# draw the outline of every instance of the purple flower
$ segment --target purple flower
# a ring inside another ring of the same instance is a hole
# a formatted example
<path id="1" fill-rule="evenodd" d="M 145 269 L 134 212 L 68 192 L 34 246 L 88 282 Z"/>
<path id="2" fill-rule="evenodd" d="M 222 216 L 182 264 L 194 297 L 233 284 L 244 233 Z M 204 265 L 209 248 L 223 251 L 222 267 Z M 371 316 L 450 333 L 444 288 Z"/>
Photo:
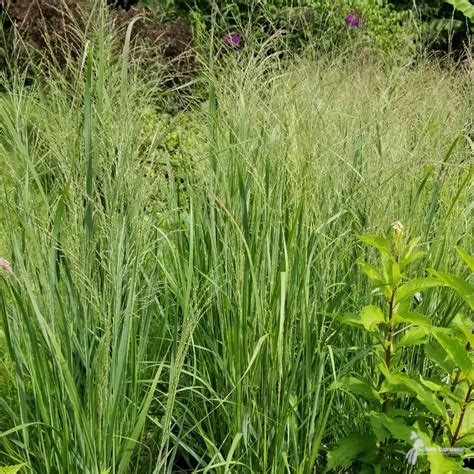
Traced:
<path id="1" fill-rule="evenodd" d="M 241 45 L 242 39 L 240 35 L 236 33 L 228 35 L 224 38 L 225 43 L 229 46 L 233 47 L 235 49 L 240 49 Z"/>
<path id="2" fill-rule="evenodd" d="M 352 10 L 344 19 L 346 24 L 349 26 L 354 27 L 359 27 L 361 23 L 360 19 L 358 16 L 357 12 L 354 10 Z"/>

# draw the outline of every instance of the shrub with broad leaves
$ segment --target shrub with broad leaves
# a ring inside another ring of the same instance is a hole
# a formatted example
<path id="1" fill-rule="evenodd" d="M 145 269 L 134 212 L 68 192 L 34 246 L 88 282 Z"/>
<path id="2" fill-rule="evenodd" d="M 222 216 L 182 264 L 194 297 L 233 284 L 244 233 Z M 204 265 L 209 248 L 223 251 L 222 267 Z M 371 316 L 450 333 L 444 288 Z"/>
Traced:
<path id="1" fill-rule="evenodd" d="M 474 411 L 474 326 L 472 315 L 474 308 L 474 286 L 463 277 L 429 268 L 428 275 L 418 278 L 409 278 L 406 271 L 412 263 L 424 256 L 424 252 L 418 250 L 419 239 L 406 240 L 403 225 L 397 222 L 393 226 L 393 240 L 374 235 L 362 235 L 361 241 L 376 249 L 379 255 L 378 265 L 359 260 L 359 266 L 371 281 L 384 304 L 365 306 L 359 313 L 339 315 L 336 319 L 342 324 L 354 326 L 365 332 L 370 340 L 373 372 L 368 379 L 356 375 L 343 377 L 333 384 L 332 389 L 346 392 L 361 399 L 366 411 L 366 430 L 348 434 L 328 454 L 328 469 L 347 467 L 358 468 L 357 472 L 386 472 L 387 469 L 416 463 L 421 473 L 425 467 L 436 473 L 463 473 L 463 458 L 468 456 L 474 440 L 474 424 L 472 418 Z M 456 291 L 465 304 L 465 310 L 457 314 L 447 327 L 439 327 L 426 315 L 416 309 L 423 293 L 434 287 L 446 287 Z M 416 373 L 409 373 L 406 369 L 407 358 L 415 347 L 422 350 L 431 368 L 429 377 Z M 456 248 L 459 254 L 471 271 L 474 271 L 474 258 L 462 249 Z"/>

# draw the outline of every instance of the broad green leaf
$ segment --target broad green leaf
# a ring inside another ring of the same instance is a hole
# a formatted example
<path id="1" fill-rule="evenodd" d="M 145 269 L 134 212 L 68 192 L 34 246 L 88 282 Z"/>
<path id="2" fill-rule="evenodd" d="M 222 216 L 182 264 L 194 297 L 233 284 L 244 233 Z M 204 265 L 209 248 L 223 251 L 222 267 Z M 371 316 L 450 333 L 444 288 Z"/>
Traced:
<path id="1" fill-rule="evenodd" d="M 402 275 L 400 265 L 396 262 L 389 258 L 382 256 L 382 265 L 387 276 L 388 282 L 395 287 L 399 285 L 402 279 Z"/>
<path id="2" fill-rule="evenodd" d="M 384 432 L 380 428 L 381 426 L 390 433 L 392 437 L 398 440 L 410 441 L 411 432 L 413 431 L 413 428 L 405 424 L 403 419 L 390 417 L 383 413 L 371 411 L 369 414 L 370 421 L 375 432 L 379 432 L 380 436 Z M 380 442 L 383 438 L 378 437 L 378 439 Z"/>
<path id="3" fill-rule="evenodd" d="M 465 374 L 466 375 L 466 379 L 472 383 L 474 382 L 474 354 L 472 353 L 470 354 L 471 358 L 471 362 L 473 366 L 473 367 L 470 371 Z"/>
<path id="4" fill-rule="evenodd" d="M 386 415 L 392 418 L 405 418 L 409 417 L 412 413 L 409 409 L 395 408 L 393 406 L 389 406 L 386 412 L 384 412 Z"/>
<path id="5" fill-rule="evenodd" d="M 459 254 L 469 267 L 472 272 L 474 272 L 474 257 L 473 257 L 470 255 L 460 247 L 456 245 L 456 249 Z"/>
<path id="6" fill-rule="evenodd" d="M 435 341 L 431 341 L 430 343 L 425 345 L 424 349 L 426 357 L 445 370 L 449 375 L 453 372 L 456 366 L 454 362 L 450 359 L 442 347 Z"/>
<path id="7" fill-rule="evenodd" d="M 420 382 L 426 387 L 432 391 L 445 391 L 446 387 L 446 385 L 442 385 L 438 383 L 431 380 L 420 377 Z"/>
<path id="8" fill-rule="evenodd" d="M 397 304 L 396 305 L 395 309 L 396 311 L 399 315 L 403 315 L 409 312 L 411 308 L 412 304 L 412 299 L 408 298 L 407 298 Z"/>
<path id="9" fill-rule="evenodd" d="M 468 341 L 473 348 L 474 346 L 474 336 L 473 332 L 474 328 L 474 322 L 469 318 L 461 314 L 457 314 L 450 324 L 450 326 L 454 328 L 458 333 L 463 335 L 467 344 Z"/>
<path id="10" fill-rule="evenodd" d="M 361 269 L 371 281 L 382 293 L 386 299 L 390 299 L 391 289 L 387 282 L 384 278 L 376 267 L 361 260 L 358 260 L 357 263 Z"/>
<path id="11" fill-rule="evenodd" d="M 402 271 L 410 264 L 420 258 L 427 254 L 426 252 L 420 251 L 415 252 L 415 248 L 420 240 L 419 236 L 418 238 L 412 239 L 407 246 L 404 252 L 400 256 L 399 263 Z"/>
<path id="12" fill-rule="evenodd" d="M 354 377 L 345 377 L 333 383 L 331 386 L 332 389 L 340 389 L 340 388 L 357 395 L 360 395 L 366 399 L 371 401 L 375 401 L 381 404 L 382 399 L 375 388 L 367 381 Z"/>
<path id="13" fill-rule="evenodd" d="M 430 391 L 424 389 L 424 388 L 420 386 L 415 389 L 416 396 L 420 403 L 421 403 L 433 414 L 443 418 L 447 423 L 448 419 L 447 413 L 442 403 L 435 394 Z"/>
<path id="14" fill-rule="evenodd" d="M 376 448 L 375 439 L 370 435 L 366 435 L 354 433 L 339 441 L 333 449 L 328 452 L 328 460 L 327 469 L 329 470 L 338 467 L 349 468 L 353 462 L 355 460 L 365 453 L 375 452 Z"/>
<path id="15" fill-rule="evenodd" d="M 410 264 L 422 257 L 426 255 L 426 252 L 422 251 L 418 251 L 420 252 L 415 252 L 400 259 L 400 268 L 402 271 Z"/>
<path id="16" fill-rule="evenodd" d="M 472 22 L 474 22 L 474 5 L 468 0 L 444 0 L 448 3 L 452 5 L 458 10 L 462 12 L 466 18 L 467 18 Z"/>
<path id="17" fill-rule="evenodd" d="M 401 347 L 417 345 L 424 344 L 429 341 L 430 334 L 425 327 L 411 327 L 404 332 L 402 336 L 396 344 L 397 348 Z"/>
<path id="18" fill-rule="evenodd" d="M 375 282 L 378 286 L 379 285 L 383 283 L 383 279 L 377 268 L 373 265 L 367 263 L 361 260 L 358 260 L 357 263 L 371 281 Z"/>
<path id="19" fill-rule="evenodd" d="M 349 313 L 338 315 L 337 314 L 336 319 L 341 323 L 362 328 L 368 331 L 372 331 L 377 325 L 385 322 L 384 315 L 380 308 L 373 306 L 367 306 L 362 309 L 360 313 Z"/>
<path id="20" fill-rule="evenodd" d="M 442 284 L 438 279 L 434 278 L 427 277 L 425 278 L 420 278 L 411 280 L 407 282 L 401 286 L 397 289 L 396 294 L 395 302 L 398 303 L 402 301 L 407 298 L 412 297 L 415 293 L 423 291 L 423 290 L 439 286 L 442 286 Z"/>
<path id="21" fill-rule="evenodd" d="M 383 360 L 382 362 L 378 364 L 378 368 L 382 375 L 386 378 L 390 377 L 390 372 L 387 366 Z"/>
<path id="22" fill-rule="evenodd" d="M 393 317 L 392 321 L 394 325 L 403 324 L 411 324 L 419 326 L 422 326 L 426 328 L 425 330 L 431 328 L 432 325 L 430 320 L 427 316 L 417 312 L 406 312 L 401 315 L 396 313 Z"/>
<path id="23" fill-rule="evenodd" d="M 23 464 L 19 464 L 10 466 L 0 467 L 0 474 L 15 474 L 21 470 L 26 465 L 24 462 Z"/>
<path id="24" fill-rule="evenodd" d="M 461 472 L 459 470 L 462 466 L 462 458 L 456 458 L 444 455 L 442 451 L 442 447 L 432 444 L 431 437 L 418 428 L 414 430 L 419 438 L 427 449 L 426 455 L 430 465 L 430 474 L 456 474 Z"/>
<path id="25" fill-rule="evenodd" d="M 470 447 L 474 446 L 474 433 L 466 435 L 465 435 L 456 443 L 456 447 Z"/>
<path id="26" fill-rule="evenodd" d="M 443 396 L 450 399 L 454 401 L 458 404 L 463 402 L 464 399 L 458 396 L 450 390 L 450 386 L 445 384 L 441 384 L 435 381 L 428 379 L 426 379 L 420 376 L 420 380 L 421 384 L 433 392 L 437 392 L 438 396 Z"/>
<path id="27" fill-rule="evenodd" d="M 385 380 L 384 384 L 389 388 L 397 389 L 404 388 L 415 394 L 417 399 L 433 414 L 441 417 L 446 421 L 448 421 L 448 417 L 445 409 L 443 405 L 437 397 L 436 394 L 427 390 L 417 381 L 403 374 L 392 374 Z"/>
<path id="28" fill-rule="evenodd" d="M 456 474 L 460 472 L 459 470 L 462 468 L 463 462 L 462 458 L 458 458 L 444 455 L 441 448 L 440 450 L 427 450 L 427 457 L 430 464 L 430 474 Z"/>
<path id="29" fill-rule="evenodd" d="M 366 306 L 361 310 L 360 315 L 360 319 L 365 329 L 369 331 L 373 330 L 376 326 L 380 324 L 385 323 L 385 317 L 382 311 L 379 307 L 372 305 Z"/>
<path id="30" fill-rule="evenodd" d="M 373 235 L 366 234 L 358 237 L 363 242 L 378 249 L 380 252 L 388 257 L 391 257 L 390 241 L 384 237 Z"/>
<path id="31" fill-rule="evenodd" d="M 472 364 L 465 347 L 457 338 L 451 335 L 448 329 L 442 328 L 433 329 L 433 335 L 454 363 L 464 372 L 468 372 L 472 369 Z"/>
<path id="32" fill-rule="evenodd" d="M 441 272 L 431 269 L 430 268 L 430 273 L 434 275 L 445 285 L 450 287 L 456 291 L 467 303 L 472 311 L 474 309 L 474 287 L 464 279 L 456 275 L 446 272 Z"/>
<path id="33" fill-rule="evenodd" d="M 362 328 L 363 328 L 363 325 L 360 316 L 360 314 L 354 313 L 347 313 L 345 314 L 337 315 L 336 318 L 341 323 Z"/>

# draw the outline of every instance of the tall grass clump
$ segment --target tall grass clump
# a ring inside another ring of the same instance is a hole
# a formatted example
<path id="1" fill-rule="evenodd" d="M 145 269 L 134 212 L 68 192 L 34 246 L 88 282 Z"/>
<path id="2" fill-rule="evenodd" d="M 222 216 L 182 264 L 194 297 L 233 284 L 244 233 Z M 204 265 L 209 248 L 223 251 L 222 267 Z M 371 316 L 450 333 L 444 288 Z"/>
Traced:
<path id="1" fill-rule="evenodd" d="M 256 55 L 237 57 L 212 79 L 215 100 L 210 102 L 209 170 L 208 189 L 191 188 L 192 219 L 197 225 L 194 235 L 175 234 L 196 246 L 194 264 L 208 281 L 211 300 L 193 335 L 193 356 L 188 359 L 189 384 L 197 377 L 203 388 L 178 402 L 176 425 L 194 451 L 205 444 L 207 457 L 200 464 L 245 472 L 311 472 L 313 466 L 323 466 L 326 447 L 348 430 L 357 429 L 365 410 L 362 402 L 327 389 L 337 377 L 355 372 L 369 373 L 371 361 L 366 339 L 337 325 L 327 316 L 356 310 L 372 299 L 370 288 L 355 263 L 362 255 L 357 236 L 365 231 L 386 232 L 394 220 L 401 219 L 414 235 L 420 235 L 431 262 L 464 272 L 452 251 L 456 242 L 469 246 L 471 231 L 472 166 L 468 133 L 470 88 L 463 77 L 429 64 L 400 67 L 340 58 L 312 60 L 287 69 L 270 57 Z M 421 303 L 428 314 L 440 322 L 452 319 L 460 301 L 446 293 L 432 294 Z M 414 357 L 415 370 L 423 371 L 423 359 Z"/>
<path id="2" fill-rule="evenodd" d="M 20 73 L 1 98 L 1 133 L 3 189 L 2 224 L 6 231 L 2 246 L 12 264 L 14 274 L 1 280 L 0 312 L 7 347 L 14 365 L 12 376 L 17 394 L 16 403 L 2 405 L 10 417 L 10 425 L 2 435 L 0 459 L 3 463 L 26 462 L 31 472 L 130 472 L 148 452 L 143 440 L 147 416 L 159 382 L 170 383 L 189 340 L 192 316 L 187 294 L 172 296 L 181 287 L 169 288 L 161 276 L 165 270 L 159 257 L 167 246 L 157 227 L 157 219 L 151 211 L 160 193 L 157 148 L 164 130 L 150 126 L 150 112 L 156 108 L 156 82 L 147 81 L 129 58 L 129 30 L 122 53 L 117 55 L 115 34 L 107 29 L 105 10 L 93 10 L 99 29 L 90 32 L 76 64 L 70 63 L 65 74 L 50 67 L 32 86 L 26 86 Z M 168 294 L 167 302 L 177 308 L 169 311 L 159 294 Z M 155 172 L 146 174 L 151 164 Z M 181 314 L 181 303 L 188 305 Z"/>
<path id="3" fill-rule="evenodd" d="M 365 402 L 332 388 L 341 376 L 370 375 L 373 364 L 365 335 L 334 322 L 333 315 L 355 311 L 372 301 L 372 288 L 355 263 L 363 254 L 358 234 L 386 232 L 394 220 L 401 220 L 410 233 L 421 236 L 420 245 L 427 253 L 414 272 L 428 262 L 461 275 L 464 271 L 453 249 L 457 243 L 468 249 L 472 226 L 472 160 L 469 136 L 472 90 L 463 76 L 431 64 L 395 66 L 343 54 L 295 61 L 287 65 L 266 50 L 231 51 L 223 66 L 216 63 L 206 76 L 210 94 L 206 107 L 187 112 L 196 124 L 196 146 L 189 150 L 194 164 L 180 185 L 171 159 L 156 150 L 167 131 L 150 125 L 150 110 L 157 108 L 158 80 L 147 81 L 127 56 L 127 42 L 120 58 L 111 51 L 106 35 L 88 43 L 71 84 L 55 71 L 47 86 L 12 83 L 0 103 L 5 235 L 1 250 L 12 263 L 13 275 L 1 277 L 0 310 L 17 401 L 2 402 L 11 423 L 0 435 L 0 461 L 10 464 L 26 462 L 31 472 L 233 472 L 310 473 L 325 467 L 328 448 L 351 431 L 363 431 Z M 441 325 L 452 319 L 460 304 L 456 296 L 437 289 L 421 299 L 422 311 Z M 427 366 L 413 349 L 412 368 L 422 373 Z"/>

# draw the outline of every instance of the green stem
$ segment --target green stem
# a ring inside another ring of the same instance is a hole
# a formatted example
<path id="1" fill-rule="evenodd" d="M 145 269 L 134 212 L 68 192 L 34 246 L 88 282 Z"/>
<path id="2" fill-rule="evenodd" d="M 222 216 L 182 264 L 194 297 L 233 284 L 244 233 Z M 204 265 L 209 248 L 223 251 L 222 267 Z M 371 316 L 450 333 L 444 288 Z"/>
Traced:
<path id="1" fill-rule="evenodd" d="M 454 393 L 456 387 L 458 383 L 460 378 L 461 372 L 462 371 L 458 370 L 451 384 L 450 389 L 451 393 Z M 433 431 L 432 441 L 434 441 L 438 436 L 442 427 L 442 420 L 439 420 Z"/>
<path id="2" fill-rule="evenodd" d="M 451 393 L 455 393 L 454 392 L 459 382 L 461 375 L 461 371 L 462 370 L 458 369 L 454 378 L 451 384 L 450 389 Z M 437 438 L 440 433 L 442 426 L 442 420 L 439 420 L 436 426 L 433 431 L 432 441 L 433 441 Z M 466 345 L 466 351 L 469 351 L 471 347 L 469 341 Z"/>
<path id="3" fill-rule="evenodd" d="M 386 339 L 385 354 L 385 362 L 387 369 L 391 369 L 390 368 L 392 357 L 392 348 L 393 328 L 392 323 L 394 311 L 394 307 L 396 288 L 392 292 L 389 303 L 388 312 L 388 326 Z M 384 392 L 383 412 L 385 413 L 388 408 L 388 392 Z"/>

